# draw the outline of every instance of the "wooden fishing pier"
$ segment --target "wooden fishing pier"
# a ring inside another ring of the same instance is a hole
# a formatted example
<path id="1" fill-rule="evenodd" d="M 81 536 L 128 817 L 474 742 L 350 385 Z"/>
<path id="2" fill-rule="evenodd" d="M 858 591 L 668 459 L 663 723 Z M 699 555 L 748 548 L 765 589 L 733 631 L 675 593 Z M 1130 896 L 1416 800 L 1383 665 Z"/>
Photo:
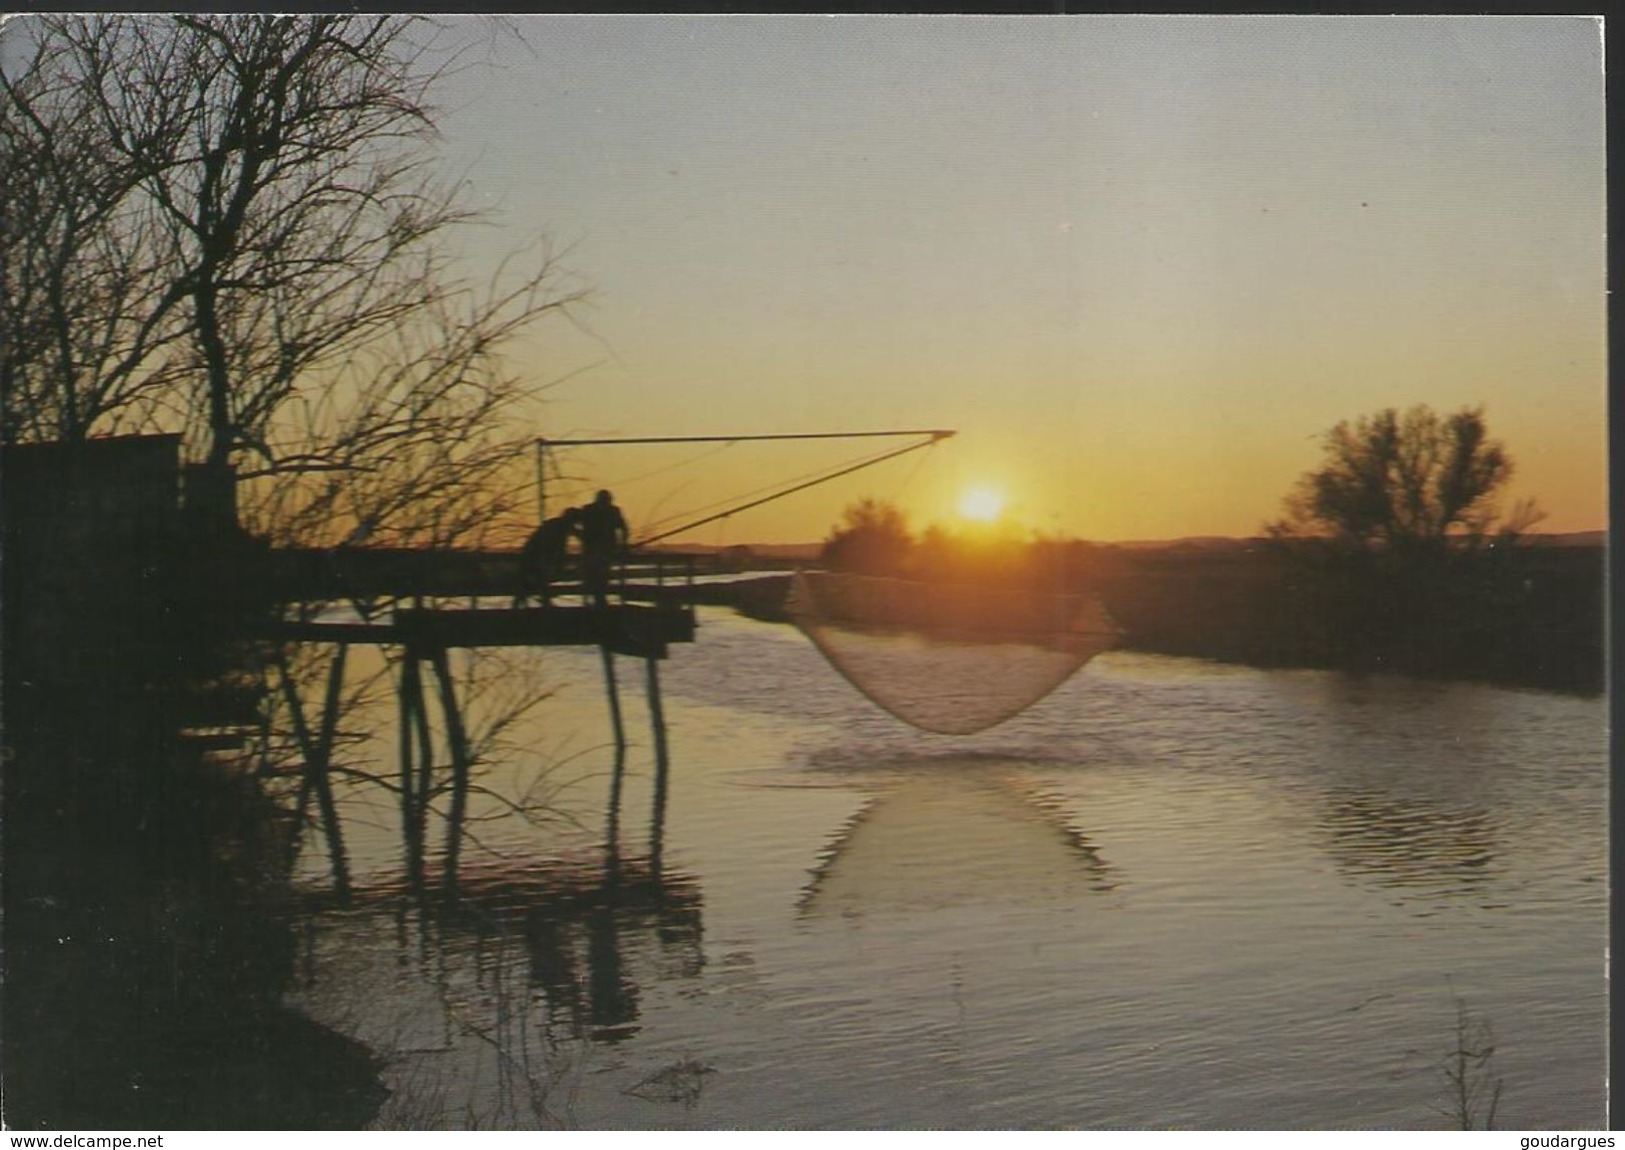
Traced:
<path id="1" fill-rule="evenodd" d="M 295 826 L 302 826 L 313 800 L 330 855 L 336 894 L 348 896 L 350 881 L 332 786 L 348 650 L 358 643 L 393 649 L 399 707 L 399 778 L 376 780 L 398 792 L 410 878 L 422 882 L 430 806 L 447 795 L 443 884 L 454 889 L 474 762 L 449 652 L 488 647 L 597 647 L 615 746 L 609 817 L 613 842 L 628 744 L 615 658 L 641 659 L 655 761 L 650 866 L 657 876 L 670 765 L 658 667 L 674 644 L 695 642 L 695 602 L 707 599 L 697 560 L 641 547 L 936 443 L 953 432 L 926 430 L 745 436 L 685 436 L 614 440 L 536 440 L 538 519 L 545 518 L 548 451 L 593 443 L 664 443 L 909 436 L 918 442 L 784 483 L 780 489 L 637 541 L 621 556 L 606 594 L 590 595 L 567 566 L 539 598 L 517 550 L 274 547 L 240 529 L 236 505 L 236 477 L 229 468 L 183 463 L 178 435 L 115 437 L 84 442 L 9 446 L 1 456 L 9 495 L 5 542 L 14 575 L 5 610 L 8 639 L 20 639 L 27 679 L 71 695 L 98 659 L 86 637 L 104 617 L 119 624 L 127 678 L 160 681 L 187 702 L 173 719 L 178 739 L 221 750 L 243 747 L 264 728 L 257 704 L 242 706 L 227 683 L 211 681 L 176 654 L 178 636 L 213 651 L 247 640 L 242 656 L 278 670 L 274 687 L 285 699 L 299 756 Z M 309 712 L 289 663 L 296 644 L 330 647 L 323 699 Z M 431 721 L 431 694 L 438 704 L 440 736 Z M 136 662 L 127 653 L 151 647 L 152 657 Z"/>
<path id="2" fill-rule="evenodd" d="M 432 680 L 451 777 L 441 884 L 448 892 L 456 887 L 473 761 L 448 652 L 457 649 L 504 647 L 598 647 L 615 750 L 609 801 L 611 836 L 618 825 L 627 737 L 615 656 L 641 659 L 655 761 L 654 798 L 650 836 L 650 866 L 657 876 L 671 765 L 658 668 L 673 643 L 693 643 L 697 627 L 693 607 L 680 601 L 682 587 L 667 582 L 663 569 L 648 586 L 628 584 L 625 564 L 618 573 L 619 596 L 591 603 L 578 583 L 556 584 L 544 605 L 398 608 L 372 619 L 343 617 L 287 618 L 264 625 L 257 635 L 275 643 L 320 643 L 333 645 L 322 711 L 315 723 L 308 720 L 292 677 L 278 654 L 281 684 L 305 762 L 299 801 L 300 818 L 311 796 L 316 801 L 339 896 L 347 896 L 350 883 L 329 773 L 349 647 L 360 643 L 398 648 L 399 794 L 409 881 L 422 884 L 429 804 L 434 794 L 435 742 L 427 684 Z M 479 590 L 506 592 L 523 601 L 522 587 L 484 585 Z M 636 601 L 640 593 L 658 601 Z"/>

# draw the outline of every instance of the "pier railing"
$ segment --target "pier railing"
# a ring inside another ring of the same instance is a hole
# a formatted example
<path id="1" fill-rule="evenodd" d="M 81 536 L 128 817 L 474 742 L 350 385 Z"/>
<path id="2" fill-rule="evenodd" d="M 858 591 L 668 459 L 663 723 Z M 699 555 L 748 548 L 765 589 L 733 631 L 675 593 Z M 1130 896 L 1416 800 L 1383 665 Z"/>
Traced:
<path id="1" fill-rule="evenodd" d="M 527 582 L 518 551 L 432 550 L 351 547 L 347 548 L 273 548 L 265 557 L 264 577 L 270 597 L 281 602 L 324 601 L 347 598 L 375 598 L 387 596 L 516 597 L 535 591 Z M 717 556 L 702 553 L 634 552 L 616 564 L 611 586 L 626 601 L 668 601 L 678 598 L 697 578 L 724 569 Z M 572 564 L 549 582 L 553 594 L 579 594 L 578 569 Z"/>

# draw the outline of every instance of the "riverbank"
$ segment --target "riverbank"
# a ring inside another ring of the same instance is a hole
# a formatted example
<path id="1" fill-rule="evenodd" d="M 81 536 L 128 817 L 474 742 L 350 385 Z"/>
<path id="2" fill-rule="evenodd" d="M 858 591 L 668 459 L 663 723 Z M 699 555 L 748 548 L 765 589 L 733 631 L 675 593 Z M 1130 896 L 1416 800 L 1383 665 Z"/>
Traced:
<path id="1" fill-rule="evenodd" d="M 1264 544 L 1244 540 L 1205 545 L 1126 548 L 1080 545 L 1067 557 L 1067 590 L 1096 593 L 1124 632 L 1119 646 L 1126 650 L 1193 657 L 1267 668 L 1305 668 L 1401 674 L 1557 690 L 1583 695 L 1600 694 L 1606 683 L 1605 552 L 1601 546 L 1521 547 L 1461 568 L 1455 584 L 1447 584 L 1409 621 L 1401 616 L 1402 604 L 1378 600 L 1363 621 L 1356 623 L 1355 593 L 1336 571 L 1317 571 Z M 783 606 L 791 576 L 773 574 L 696 587 L 686 594 L 700 602 L 731 606 L 759 621 L 789 622 Z"/>
<path id="2" fill-rule="evenodd" d="M 5 1124 L 12 1129 L 150 1129 L 353 1128 L 365 1123 L 384 1098 L 369 1052 L 280 1004 L 294 970 L 295 944 L 288 917 L 292 829 L 252 773 L 244 737 L 256 721 L 263 652 L 241 639 L 247 621 L 265 610 L 245 578 L 259 550 L 229 523 L 178 503 L 178 442 L 171 436 L 6 450 L 3 712 L 3 888 L 5 976 L 0 988 Z"/>
<path id="3" fill-rule="evenodd" d="M 363 1125 L 384 1099 L 370 1052 L 279 1003 L 297 958 L 288 919 L 287 846 L 274 809 L 239 763 L 182 744 L 124 704 L 104 701 L 93 720 L 9 732 L 5 855 L 4 1120 L 12 1129 L 343 1129 Z M 51 702 L 12 696 L 7 712 L 48 713 Z"/>
<path id="4" fill-rule="evenodd" d="M 1314 566 L 1263 544 L 1224 547 L 1154 550 L 1107 555 L 1098 559 L 1090 579 L 1127 635 L 1130 649 L 1270 667 L 1299 667 L 1409 675 L 1558 690 L 1584 695 L 1600 694 L 1606 680 L 1605 553 L 1601 547 L 1516 547 L 1500 553 L 1466 556 L 1430 584 L 1333 565 Z"/>

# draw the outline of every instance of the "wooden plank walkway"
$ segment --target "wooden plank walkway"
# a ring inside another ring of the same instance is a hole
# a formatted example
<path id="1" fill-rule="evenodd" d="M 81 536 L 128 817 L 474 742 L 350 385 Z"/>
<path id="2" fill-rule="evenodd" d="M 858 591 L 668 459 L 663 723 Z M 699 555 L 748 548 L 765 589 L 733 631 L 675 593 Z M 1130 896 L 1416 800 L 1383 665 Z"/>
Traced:
<path id="1" fill-rule="evenodd" d="M 257 573 L 270 597 L 279 602 L 319 601 L 390 596 L 514 596 L 527 590 L 518 551 L 468 551 L 441 549 L 354 548 L 270 548 L 256 561 Z M 616 566 L 614 582 L 633 581 L 661 586 L 681 585 L 714 567 L 714 556 L 651 553 L 635 554 Z M 576 586 L 574 562 L 555 586 Z"/>
<path id="2" fill-rule="evenodd" d="M 600 608 L 576 604 L 521 608 L 401 609 L 376 622 L 282 621 L 269 625 L 261 634 L 270 639 L 344 643 L 402 644 L 422 649 L 501 646 L 600 646 L 618 654 L 646 658 L 665 658 L 670 644 L 694 642 L 696 623 L 693 609 L 685 606 L 616 603 Z"/>

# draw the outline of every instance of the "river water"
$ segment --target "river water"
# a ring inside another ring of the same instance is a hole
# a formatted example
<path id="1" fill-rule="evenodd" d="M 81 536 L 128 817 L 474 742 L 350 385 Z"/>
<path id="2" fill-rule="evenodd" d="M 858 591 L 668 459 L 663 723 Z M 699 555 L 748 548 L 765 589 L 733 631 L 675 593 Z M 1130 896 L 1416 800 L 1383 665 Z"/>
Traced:
<path id="1" fill-rule="evenodd" d="M 641 664 L 618 660 L 631 746 L 615 826 L 606 821 L 613 757 L 597 652 L 548 650 L 510 674 L 553 692 L 508 732 L 472 810 L 462 906 L 429 914 L 400 894 L 397 822 L 385 790 L 357 784 L 339 796 L 360 896 L 346 909 L 314 896 L 299 924 L 305 960 L 291 1002 L 380 1052 L 392 1096 L 377 1120 L 382 1127 L 773 1128 L 1450 1128 L 1464 1108 L 1482 1124 L 1498 1084 L 1497 1128 L 1591 1128 L 1605 1124 L 1606 752 L 1605 702 L 1547 693 L 1319 672 L 1264 671 L 1122 652 L 1101 655 L 1036 707 L 976 736 L 935 736 L 906 727 L 858 695 L 795 630 L 701 608 L 699 637 L 660 666 L 672 771 L 659 819 Z M 393 715 L 380 710 L 371 752 L 389 769 Z M 322 889 L 325 860 L 314 837 L 303 870 L 313 892 Z M 540 824 L 503 812 L 527 793 L 546 807 Z M 1452 1063 L 1451 1050 L 1494 1046 L 1491 1057 Z M 1446 1079 L 1454 1067 L 1474 1094 L 1463 1104 Z"/>

